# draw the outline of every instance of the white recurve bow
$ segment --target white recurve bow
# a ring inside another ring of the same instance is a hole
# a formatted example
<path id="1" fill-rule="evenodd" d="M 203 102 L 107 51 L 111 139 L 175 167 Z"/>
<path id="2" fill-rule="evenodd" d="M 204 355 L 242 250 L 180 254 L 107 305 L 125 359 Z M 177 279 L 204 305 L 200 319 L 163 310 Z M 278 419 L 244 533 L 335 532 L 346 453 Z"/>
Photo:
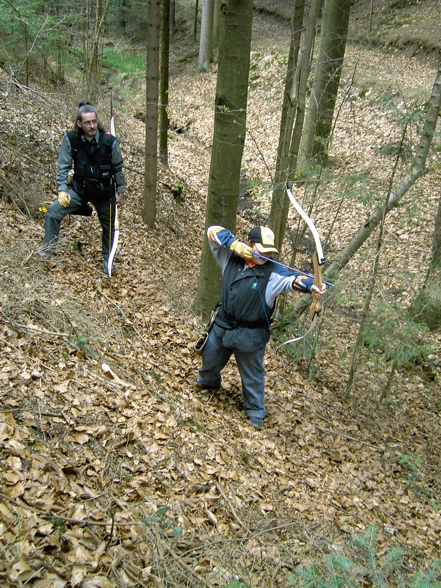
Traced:
<path id="1" fill-rule="evenodd" d="M 314 277 L 314 284 L 321 290 L 323 286 L 321 274 L 321 267 L 325 261 L 322 246 L 318 232 L 313 222 L 294 197 L 287 183 L 286 184 L 286 188 L 288 196 L 292 204 L 308 226 L 314 238 L 316 250 L 313 257 Z M 287 341 L 281 344 L 277 349 L 279 349 L 283 346 L 300 340 L 309 335 L 316 326 L 322 307 L 321 302 L 314 290 L 311 294 L 313 301 L 310 311 L 310 318 L 312 322 L 307 332 L 303 335 Z"/>
<path id="2" fill-rule="evenodd" d="M 114 232 L 114 236 L 111 250 L 109 255 L 108 262 L 108 273 L 109 279 L 111 276 L 112 266 L 115 255 L 117 249 L 119 237 L 119 227 L 118 208 L 118 204 L 115 204 Z M 112 136 L 115 136 L 115 127 L 114 118 L 115 117 L 111 116 L 110 127 Z"/>

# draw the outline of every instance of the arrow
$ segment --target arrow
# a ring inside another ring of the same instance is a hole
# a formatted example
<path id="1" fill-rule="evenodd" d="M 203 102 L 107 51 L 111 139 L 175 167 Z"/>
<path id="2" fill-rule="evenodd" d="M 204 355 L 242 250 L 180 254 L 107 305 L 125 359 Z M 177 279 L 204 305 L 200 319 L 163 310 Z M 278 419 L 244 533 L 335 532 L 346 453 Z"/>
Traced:
<path id="1" fill-rule="evenodd" d="M 254 252 L 254 256 L 257 257 L 261 258 L 274 263 L 289 270 L 300 273 L 306 276 L 314 279 L 313 275 L 283 263 L 268 257 L 261 255 L 260 253 Z M 322 283 L 326 284 L 327 286 L 334 287 L 334 284 L 330 282 L 323 280 L 322 279 Z"/>

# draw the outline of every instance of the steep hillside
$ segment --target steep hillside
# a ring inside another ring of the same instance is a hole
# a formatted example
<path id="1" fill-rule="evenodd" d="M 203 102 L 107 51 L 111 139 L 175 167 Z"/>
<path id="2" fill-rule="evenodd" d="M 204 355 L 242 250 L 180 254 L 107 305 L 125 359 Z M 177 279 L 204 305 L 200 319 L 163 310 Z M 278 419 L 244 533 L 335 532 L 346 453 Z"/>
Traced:
<path id="1" fill-rule="evenodd" d="M 441 19 L 441 4 L 436 0 L 374 0 L 354 0 L 351 4 L 351 16 L 349 34 L 351 42 L 366 46 L 383 48 L 387 54 L 399 52 L 414 58 L 419 56 L 423 61 L 429 58 L 435 60 L 439 59 L 441 52 L 441 42 L 440 25 Z M 293 5 L 282 0 L 256 0 L 255 7 L 264 14 L 271 15 L 285 22 L 289 21 L 292 15 Z"/>
<path id="2" fill-rule="evenodd" d="M 371 356 L 359 367 L 352 395 L 345 395 L 350 355 L 372 269 L 375 237 L 367 243 L 341 275 L 336 289 L 329 292 L 320 327 L 308 341 L 277 353 L 277 331 L 266 355 L 268 413 L 263 431 L 252 430 L 245 419 L 238 373 L 233 361 L 226 369 L 221 390 L 203 392 L 192 387 L 201 360 L 191 350 L 202 324 L 192 308 L 204 235 L 205 207 L 211 143 L 216 68 L 197 76 L 188 36 L 175 37 L 170 96 L 172 126 L 169 167 L 159 169 L 157 224 L 150 232 L 142 222 L 143 154 L 143 78 L 113 81 L 120 100 L 115 123 L 123 147 L 129 199 L 122 213 L 120 242 L 115 275 L 109 280 L 103 273 L 99 255 L 101 234 L 97 218 L 72 218 L 64 224 L 58 255 L 48 263 L 33 258 L 43 239 L 44 214 L 37 209 L 55 196 L 56 158 L 62 134 L 71 125 L 76 83 L 73 79 L 61 93 L 24 88 L 0 72 L 0 219 L 3 227 L 0 248 L 0 545 L 0 586 L 69 587 L 162 586 L 289 587 L 295 570 L 331 556 L 368 567 L 367 545 L 374 549 L 385 585 L 406 586 L 418 570 L 426 571 L 440 551 L 440 333 L 422 335 L 436 348 L 429 361 L 408 365 L 396 372 L 388 404 L 377 403 L 388 377 L 384 356 Z M 436 71 L 432 62 L 396 52 L 388 55 L 353 43 L 348 48 L 329 176 L 320 188 L 320 200 L 313 214 L 331 260 L 383 196 L 395 162 L 379 148 L 401 138 L 395 112 L 410 104 L 416 110 L 428 100 Z M 267 217 L 270 195 L 266 187 L 273 171 L 289 35 L 285 21 L 257 12 L 253 32 L 252 78 L 243 169 L 255 189 L 250 191 L 251 207 L 238 212 L 238 236 Z M 430 155 L 429 171 L 388 221 L 377 293 L 389 305 L 406 306 L 425 277 L 441 178 L 438 153 Z M 365 180 L 373 200 L 356 200 L 345 181 L 351 177 Z M 297 259 L 298 266 L 309 268 L 311 247 L 305 238 Z M 98 105 L 107 123 L 110 103 L 106 93 Z M 172 188 L 182 182 L 182 199 L 174 198 Z M 410 127 L 413 140 L 418 136 L 418 125 Z M 341 203 L 342 185 L 347 185 L 347 195 Z M 363 586 L 375 585 L 366 574 Z M 295 233 L 295 214 L 288 220 Z M 288 244 L 282 258 L 290 260 Z"/>

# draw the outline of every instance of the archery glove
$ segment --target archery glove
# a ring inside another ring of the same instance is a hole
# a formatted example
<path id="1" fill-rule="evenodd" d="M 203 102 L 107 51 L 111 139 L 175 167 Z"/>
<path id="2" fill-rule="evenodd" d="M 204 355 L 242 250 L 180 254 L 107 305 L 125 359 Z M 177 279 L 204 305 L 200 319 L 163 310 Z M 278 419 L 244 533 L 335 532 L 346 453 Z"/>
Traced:
<path id="1" fill-rule="evenodd" d="M 238 255 L 248 261 L 254 260 L 253 259 L 254 255 L 253 253 L 253 249 L 244 243 L 237 240 L 236 240 L 231 244 L 230 249 L 233 251 Z"/>
<path id="2" fill-rule="evenodd" d="M 68 194 L 64 191 L 59 191 L 58 196 L 58 201 L 62 207 L 67 208 L 70 204 L 70 198 Z"/>

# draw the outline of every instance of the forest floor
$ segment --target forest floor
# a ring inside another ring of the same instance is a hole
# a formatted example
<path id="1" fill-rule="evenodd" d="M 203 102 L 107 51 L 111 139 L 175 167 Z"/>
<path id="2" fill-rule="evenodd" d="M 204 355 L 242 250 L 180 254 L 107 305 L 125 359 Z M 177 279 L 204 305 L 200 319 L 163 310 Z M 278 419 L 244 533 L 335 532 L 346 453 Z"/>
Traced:
<path id="1" fill-rule="evenodd" d="M 57 255 L 49 263 L 34 260 L 44 233 L 44 214 L 37 209 L 55 197 L 56 158 L 63 132 L 70 127 L 78 98 L 73 79 L 59 92 L 40 87 L 34 92 L 9 80 L 6 72 L 0 72 L 0 216 L 3 236 L 0 245 L 0 586 L 69 587 L 163 586 L 288 587 L 297 568 L 335 556 L 369 568 L 368 547 L 376 553 L 376 573 L 389 585 L 406 586 L 417 571 L 426 571 L 441 553 L 441 450 L 440 333 L 422 333 L 423 342 L 434 345 L 429 360 L 397 370 L 387 403 L 377 402 L 388 379 L 387 352 L 364 350 L 351 395 L 346 394 L 350 358 L 372 269 L 377 237 L 370 239 L 341 273 L 336 288 L 329 291 L 320 326 L 309 339 L 280 353 L 275 348 L 289 333 L 276 332 L 265 357 L 267 415 L 263 431 L 256 431 L 246 422 L 237 369 L 233 361 L 226 367 L 221 390 L 200 392 L 193 385 L 201 359 L 191 351 L 203 323 L 192 309 L 203 242 L 217 62 L 204 74 L 196 73 L 195 48 L 188 33 L 176 35 L 171 62 L 169 166 L 159 169 L 157 221 L 152 231 L 142 223 L 144 75 L 111 78 L 117 129 L 125 159 L 128 199 L 121 216 L 121 233 L 115 273 L 110 280 L 102 272 L 100 253 L 101 232 L 97 218 L 70 218 L 64 225 Z M 408 44 L 349 43 L 330 162 L 313 215 L 330 262 L 385 194 L 394 164 L 381 148 L 400 142 L 399 114 L 422 107 L 429 99 L 440 55 L 418 45 L 419 31 Z M 243 163 L 245 195 L 236 221 L 239 238 L 268 215 L 289 38 L 288 22 L 271 14 L 255 12 L 247 132 Z M 376 296 L 398 313 L 407 307 L 426 276 L 441 181 L 439 155 L 430 155 L 428 174 L 411 189 L 400 207 L 388 216 Z M 311 247 L 305 236 L 295 263 L 309 268 Z M 109 88 L 97 104 L 103 121 L 108 126 Z M 379 585 L 360 571 L 358 586 Z M 398 554 L 395 548 L 404 549 L 395 570 L 386 566 Z M 431 15 L 440 16 L 436 2 L 424 2 Z M 418 141 L 418 124 L 410 124 L 410 139 Z M 182 198 L 174 198 L 171 188 L 183 183 Z M 365 23 L 366 10 L 353 16 Z M 398 164 L 398 180 L 404 175 L 404 164 Z M 291 261 L 288 245 L 281 259 Z M 441 144 L 439 128 L 433 144 Z M 356 579 L 356 569 L 344 572 Z"/>

